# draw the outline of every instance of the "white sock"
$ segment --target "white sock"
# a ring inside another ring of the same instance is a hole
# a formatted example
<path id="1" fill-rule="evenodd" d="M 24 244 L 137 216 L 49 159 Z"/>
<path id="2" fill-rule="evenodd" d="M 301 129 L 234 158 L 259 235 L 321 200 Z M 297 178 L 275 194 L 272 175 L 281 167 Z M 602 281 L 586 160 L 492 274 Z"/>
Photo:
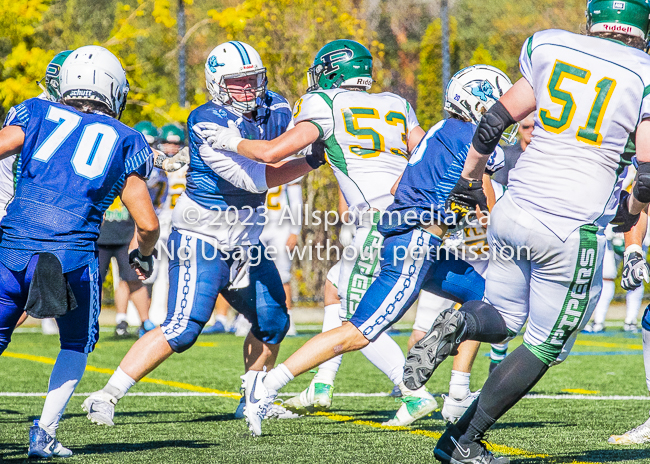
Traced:
<path id="1" fill-rule="evenodd" d="M 384 332 L 374 341 L 365 346 L 361 351 L 367 359 L 386 375 L 387 375 L 394 385 L 398 385 L 402 382 L 404 373 L 405 356 L 399 346 L 389 335 Z"/>
<path id="2" fill-rule="evenodd" d="M 48 391 L 39 424 L 48 434 L 54 437 L 61 417 L 77 385 L 81 379 L 85 370 L 88 355 L 85 353 L 81 353 L 69 350 L 61 350 L 53 367 L 49 382 Z"/>
<path id="3" fill-rule="evenodd" d="M 427 391 L 425 385 L 416 390 L 411 390 L 407 387 L 405 385 L 402 381 L 398 385 L 403 397 L 411 396 L 420 397 L 430 395 Z"/>
<path id="4" fill-rule="evenodd" d="M 642 285 L 634 290 L 627 292 L 626 297 L 626 307 L 627 309 L 626 314 L 625 323 L 629 324 L 636 323 L 638 314 L 640 309 L 642 305 L 642 301 L 644 294 L 644 286 Z"/>
<path id="5" fill-rule="evenodd" d="M 450 397 L 456 400 L 461 400 L 466 398 L 470 393 L 470 373 L 468 373 L 452 370 L 450 383 L 449 394 Z"/>
<path id="6" fill-rule="evenodd" d="M 128 392 L 131 387 L 135 385 L 136 381 L 128 375 L 119 367 L 111 377 L 106 385 L 103 390 L 108 393 L 112 395 L 119 400 Z"/>
<path id="7" fill-rule="evenodd" d="M 311 382 L 314 383 L 322 383 L 334 386 L 334 382 L 337 372 L 338 371 L 333 371 L 328 369 L 321 366 Z"/>
<path id="8" fill-rule="evenodd" d="M 508 342 L 500 344 L 492 344 L 491 346 L 490 357 L 492 361 L 501 362 L 506 357 L 507 353 L 508 346 Z"/>
<path id="9" fill-rule="evenodd" d="M 647 329 L 642 329 L 643 351 L 644 363 L 646 378 L 647 388 L 650 393 L 650 331 L 646 330 Z"/>
<path id="10" fill-rule="evenodd" d="M 340 304 L 332 304 L 324 307 L 324 312 L 322 332 L 325 332 L 341 326 L 342 322 L 339 317 Z M 323 363 L 319 367 L 319 371 L 322 369 L 337 372 L 340 367 L 342 360 L 342 355 L 339 355 Z"/>
<path id="11" fill-rule="evenodd" d="M 289 370 L 284 364 L 280 364 L 277 366 L 268 373 L 264 380 L 264 384 L 268 389 L 270 394 L 273 395 L 273 394 L 277 395 L 277 392 L 294 378 L 294 377 Z"/>
<path id="12" fill-rule="evenodd" d="M 127 314 L 125 313 L 117 313 L 116 316 L 116 325 L 121 323 L 122 322 L 127 320 Z"/>
<path id="13" fill-rule="evenodd" d="M 228 324 L 228 320 L 227 316 L 221 315 L 217 315 L 215 319 L 216 321 L 222 323 L 222 325 L 227 326 Z"/>
<path id="14" fill-rule="evenodd" d="M 605 318 L 611 302 L 614 296 L 615 290 L 615 285 L 614 281 L 610 280 L 603 280 L 602 291 L 598 302 L 596 307 L 594 311 L 594 317 L 593 319 L 594 323 L 604 324 Z"/>

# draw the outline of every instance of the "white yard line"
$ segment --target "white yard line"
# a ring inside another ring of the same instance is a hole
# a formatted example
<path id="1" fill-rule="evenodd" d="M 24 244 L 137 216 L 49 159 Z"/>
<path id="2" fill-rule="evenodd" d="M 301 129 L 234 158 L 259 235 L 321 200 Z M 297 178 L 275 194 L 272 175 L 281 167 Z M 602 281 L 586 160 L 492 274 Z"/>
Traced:
<path id="1" fill-rule="evenodd" d="M 528 399 L 576 400 L 599 400 L 622 401 L 650 401 L 650 396 L 627 396 L 613 395 L 609 396 L 593 395 L 577 395 L 573 394 L 559 395 L 552 395 L 530 394 L 523 398 Z M 196 392 L 133 392 L 126 395 L 129 396 L 154 397 L 208 397 L 212 396 L 216 397 L 223 396 L 214 393 Z M 378 393 L 343 392 L 345 393 L 335 393 L 334 396 L 345 397 L 388 397 L 389 393 L 382 392 Z M 46 396 L 46 392 L 39 393 L 27 392 L 0 392 L 0 397 L 42 397 Z M 301 393 L 280 393 L 280 396 L 290 397 L 299 395 Z M 87 397 L 91 393 L 75 393 L 73 396 Z"/>

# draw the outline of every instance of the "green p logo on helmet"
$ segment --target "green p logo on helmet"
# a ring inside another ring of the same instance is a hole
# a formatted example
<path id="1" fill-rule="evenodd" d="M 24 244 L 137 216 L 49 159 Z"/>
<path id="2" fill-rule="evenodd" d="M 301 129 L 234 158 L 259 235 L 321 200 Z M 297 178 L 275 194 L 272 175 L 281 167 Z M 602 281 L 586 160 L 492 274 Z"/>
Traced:
<path id="1" fill-rule="evenodd" d="M 184 143 L 185 138 L 185 134 L 183 129 L 174 124 L 167 124 L 162 126 L 160 130 L 160 143 L 172 143 L 180 145 Z"/>
<path id="2" fill-rule="evenodd" d="M 137 131 L 143 134 L 148 144 L 153 145 L 151 144 L 155 143 L 159 136 L 159 132 L 155 125 L 149 121 L 142 121 L 138 123 L 133 127 Z"/>
<path id="3" fill-rule="evenodd" d="M 61 97 L 60 88 L 60 82 L 59 82 L 61 67 L 66 58 L 72 53 L 72 50 L 66 50 L 55 55 L 48 65 L 44 79 L 45 81 L 45 91 L 49 100 L 52 101 L 59 101 Z M 39 81 L 39 85 L 43 86 Z"/>
<path id="4" fill-rule="evenodd" d="M 344 39 L 340 39 L 327 44 L 317 53 L 313 65 L 308 71 L 308 92 L 320 89 L 326 90 L 345 86 L 369 89 L 373 83 L 372 76 L 372 56 L 367 48 L 356 41 Z"/>
<path id="5" fill-rule="evenodd" d="M 587 17 L 587 30 L 590 32 L 613 32 L 637 37 L 647 40 L 650 26 L 650 0 L 588 0 L 586 15 Z"/>

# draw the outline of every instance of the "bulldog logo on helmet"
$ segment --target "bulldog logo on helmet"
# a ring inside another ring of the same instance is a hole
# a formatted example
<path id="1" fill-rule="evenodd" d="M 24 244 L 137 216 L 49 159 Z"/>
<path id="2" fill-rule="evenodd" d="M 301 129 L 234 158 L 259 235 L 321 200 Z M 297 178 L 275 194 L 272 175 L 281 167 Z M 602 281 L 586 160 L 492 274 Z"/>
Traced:
<path id="1" fill-rule="evenodd" d="M 482 101 L 487 102 L 489 97 L 494 100 L 498 100 L 493 94 L 494 88 L 488 80 L 484 80 L 475 84 L 474 81 L 471 85 L 471 93 Z"/>

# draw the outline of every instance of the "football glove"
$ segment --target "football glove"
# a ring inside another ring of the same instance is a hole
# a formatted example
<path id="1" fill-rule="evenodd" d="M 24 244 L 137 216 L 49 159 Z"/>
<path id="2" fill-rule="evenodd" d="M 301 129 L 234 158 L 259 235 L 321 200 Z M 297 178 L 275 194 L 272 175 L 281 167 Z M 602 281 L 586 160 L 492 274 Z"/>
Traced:
<path id="1" fill-rule="evenodd" d="M 160 167 L 167 172 L 173 172 L 179 170 L 190 162 L 189 148 L 184 146 L 177 154 L 170 157 L 165 157 L 161 162 L 159 167 Z M 156 165 L 158 168 L 158 158 L 156 158 Z"/>
<path id="2" fill-rule="evenodd" d="M 475 211 L 476 205 L 486 215 L 489 213 L 487 203 L 487 199 L 483 191 L 482 180 L 470 180 L 466 179 L 461 176 L 452 190 L 446 202 L 446 209 L 455 214 L 457 223 L 461 221 L 468 213 Z"/>
<path id="3" fill-rule="evenodd" d="M 311 144 L 311 152 L 306 155 L 305 158 L 306 162 L 314 169 L 318 169 L 318 168 L 326 163 L 325 156 L 325 146 L 323 142 L 319 140 Z"/>
<path id="4" fill-rule="evenodd" d="M 640 214 L 632 215 L 629 211 L 628 206 L 628 202 L 630 194 L 626 191 L 622 189 L 618 207 L 615 218 L 610 223 L 615 226 L 612 232 L 621 233 L 630 231 L 638 222 Z"/>
<path id="5" fill-rule="evenodd" d="M 129 263 L 133 269 L 139 269 L 146 278 L 148 278 L 152 275 L 154 267 L 154 260 L 157 256 L 157 252 L 156 248 L 151 255 L 146 256 L 141 254 L 140 249 L 133 249 L 129 254 Z"/>
<path id="6" fill-rule="evenodd" d="M 621 287 L 627 291 L 636 289 L 644 282 L 650 282 L 650 269 L 644 257 L 642 248 L 638 245 L 631 245 L 627 247 L 624 256 L 624 264 L 621 282 Z"/>
<path id="7" fill-rule="evenodd" d="M 237 153 L 237 146 L 243 139 L 239 130 L 233 120 L 228 120 L 228 128 L 215 123 L 202 122 L 204 123 L 198 123 L 193 126 L 193 131 L 207 142 L 210 147 L 216 150 L 223 150 Z"/>

